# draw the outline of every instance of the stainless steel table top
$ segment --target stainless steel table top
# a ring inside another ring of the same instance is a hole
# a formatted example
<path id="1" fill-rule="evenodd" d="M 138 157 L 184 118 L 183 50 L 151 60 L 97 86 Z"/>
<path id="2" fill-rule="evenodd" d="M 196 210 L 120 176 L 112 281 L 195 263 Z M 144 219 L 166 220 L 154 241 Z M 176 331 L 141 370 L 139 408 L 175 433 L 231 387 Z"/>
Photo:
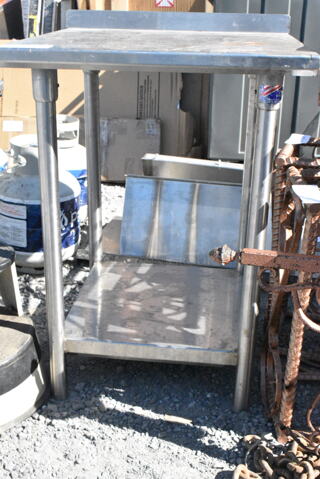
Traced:
<path id="1" fill-rule="evenodd" d="M 128 70 L 157 70 L 209 72 L 220 70 L 239 73 L 243 72 L 309 70 L 318 70 L 320 66 L 319 54 L 309 51 L 297 40 L 288 34 L 289 17 L 284 15 L 250 15 L 182 13 L 166 14 L 155 12 L 72 12 L 69 17 L 69 28 L 34 38 L 9 43 L 0 48 L 0 64 L 5 65 L 38 68 L 80 68 L 88 70 L 112 68 Z M 89 24 L 91 28 L 82 28 L 77 25 Z"/>

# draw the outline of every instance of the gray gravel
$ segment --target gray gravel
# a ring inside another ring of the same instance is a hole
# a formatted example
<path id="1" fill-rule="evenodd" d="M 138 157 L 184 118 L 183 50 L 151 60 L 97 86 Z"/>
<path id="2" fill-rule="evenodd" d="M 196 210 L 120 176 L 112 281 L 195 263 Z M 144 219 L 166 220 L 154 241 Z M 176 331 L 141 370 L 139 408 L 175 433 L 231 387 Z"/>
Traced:
<path id="1" fill-rule="evenodd" d="M 243 435 L 251 433 L 262 434 L 272 432 L 272 426 L 264 416 L 259 394 L 258 381 L 258 367 L 255 367 L 249 410 L 236 415 L 232 410 L 235 369 L 230 367 L 198 367 L 88 358 L 83 356 L 67 355 L 68 399 L 59 403 L 52 398 L 27 420 L 0 435 L 0 478 L 113 479 L 149 478 L 156 479 L 202 479 L 218 477 L 222 479 L 230 477 L 237 464 L 243 462 L 244 453 L 240 440 Z M 19 276 L 26 312 L 32 314 L 47 361 L 48 347 L 44 303 L 44 278 L 24 274 Z M 88 264 L 83 261 L 71 260 L 64 263 L 66 312 L 73 302 L 88 273 Z M 123 188 L 118 186 L 103 186 L 104 212 L 104 224 L 122 212 Z"/>

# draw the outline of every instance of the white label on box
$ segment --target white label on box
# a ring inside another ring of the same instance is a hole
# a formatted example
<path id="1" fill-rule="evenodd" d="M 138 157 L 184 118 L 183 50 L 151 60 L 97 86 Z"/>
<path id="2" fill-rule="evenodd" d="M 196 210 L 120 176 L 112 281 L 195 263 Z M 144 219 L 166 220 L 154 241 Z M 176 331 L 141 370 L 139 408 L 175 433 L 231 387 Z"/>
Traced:
<path id="1" fill-rule="evenodd" d="M 155 6 L 158 7 L 170 7 L 168 8 L 174 7 L 175 1 L 176 0 L 156 0 L 155 2 Z"/>
<path id="2" fill-rule="evenodd" d="M 291 136 L 284 142 L 287 144 L 304 144 L 309 142 L 312 136 L 300 134 L 293 133 L 295 134 L 291 134 Z"/>
<path id="3" fill-rule="evenodd" d="M 26 206 L 22 205 L 18 205 L 1 201 L 0 202 L 0 214 L 1 214 L 15 218 L 20 219 L 26 219 L 27 215 Z"/>
<path id="4" fill-rule="evenodd" d="M 5 132 L 23 132 L 24 128 L 23 127 L 23 121 L 19 120 L 3 120 L 3 125 L 2 130 Z"/>
<path id="5" fill-rule="evenodd" d="M 10 246 L 27 247 L 27 222 L 24 220 L 18 220 L 6 217 L 0 215 L 1 226 L 0 231 L 0 241 L 12 245 Z"/>
<path id="6" fill-rule="evenodd" d="M 150 73 L 138 72 L 138 78 L 137 109 L 137 119 L 159 118 L 159 103 L 160 81 L 160 73 Z"/>

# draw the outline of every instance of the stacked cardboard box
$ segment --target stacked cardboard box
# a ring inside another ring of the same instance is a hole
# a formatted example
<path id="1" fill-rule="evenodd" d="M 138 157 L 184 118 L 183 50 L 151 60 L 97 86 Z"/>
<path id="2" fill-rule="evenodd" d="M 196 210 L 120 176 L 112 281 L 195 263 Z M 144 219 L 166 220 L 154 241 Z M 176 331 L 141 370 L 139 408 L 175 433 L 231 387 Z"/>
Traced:
<path id="1" fill-rule="evenodd" d="M 172 73 L 102 72 L 100 76 L 100 113 L 102 118 L 155 119 L 160 119 L 162 134 L 161 149 L 164 154 L 178 155 L 187 153 L 191 147 L 193 138 L 192 133 L 193 124 L 191 115 L 183 111 L 179 107 L 182 85 L 181 75 Z M 17 134 L 28 133 L 33 133 L 35 129 L 35 105 L 32 94 L 31 70 L 27 69 L 18 69 L 2 68 L 0 72 L 0 79 L 3 83 L 3 94 L 2 99 L 0 147 L 7 148 L 11 137 Z M 84 112 L 83 76 L 81 71 L 75 70 L 58 70 L 59 94 L 57 104 L 57 112 L 83 117 Z"/>

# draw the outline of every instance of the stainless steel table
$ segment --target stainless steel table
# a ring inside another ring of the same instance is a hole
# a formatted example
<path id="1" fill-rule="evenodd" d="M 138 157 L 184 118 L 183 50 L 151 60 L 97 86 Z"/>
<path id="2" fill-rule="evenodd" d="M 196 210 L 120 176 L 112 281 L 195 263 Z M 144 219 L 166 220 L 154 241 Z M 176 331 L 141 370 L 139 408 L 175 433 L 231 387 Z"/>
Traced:
<path id="1" fill-rule="evenodd" d="M 239 410 L 247 405 L 255 320 L 257 312 L 256 297 L 256 269 L 249 266 L 237 271 L 181 265 L 167 277 L 180 286 L 190 275 L 199 287 L 198 294 L 204 310 L 198 307 L 198 324 L 182 323 L 187 343 L 180 338 L 175 342 L 176 329 L 173 323 L 167 324 L 170 313 L 156 321 L 158 310 L 153 306 L 151 293 L 145 296 L 142 302 L 133 304 L 141 312 L 132 319 L 133 303 L 129 301 L 132 313 L 127 311 L 130 286 L 135 285 L 137 273 L 140 287 L 146 288 L 143 278 L 150 265 L 129 265 L 125 271 L 123 265 L 102 262 L 101 200 L 99 162 L 99 69 L 159 71 L 246 73 L 250 75 L 249 107 L 239 240 L 239 247 L 263 248 L 269 206 L 271 161 L 284 75 L 315 75 L 319 68 L 319 54 L 304 49 L 301 43 L 289 35 L 289 17 L 284 15 L 250 15 L 183 13 L 110 12 L 69 12 L 66 29 L 39 37 L 10 43 L 0 48 L 0 65 L 32 68 L 34 98 L 36 102 L 45 258 L 47 315 L 49 332 L 52 388 L 57 399 L 66 395 L 64 355 L 68 351 L 114 357 L 216 364 L 237 364 L 235 409 Z M 57 185 L 57 153 L 55 107 L 57 96 L 56 68 L 76 68 L 84 71 L 86 141 L 88 165 L 90 252 L 91 274 L 65 325 L 58 194 Z M 241 294 L 236 313 L 237 322 L 220 317 L 215 307 L 223 297 L 225 303 L 236 295 L 235 290 L 241 285 Z M 161 290 L 164 302 L 166 298 L 166 273 L 160 264 L 153 266 L 150 283 Z M 173 300 L 178 308 L 181 294 L 181 286 Z M 139 325 L 139 315 L 147 312 L 147 321 Z M 144 329 L 152 324 L 152 334 Z M 189 291 L 192 300 L 192 287 Z"/>

